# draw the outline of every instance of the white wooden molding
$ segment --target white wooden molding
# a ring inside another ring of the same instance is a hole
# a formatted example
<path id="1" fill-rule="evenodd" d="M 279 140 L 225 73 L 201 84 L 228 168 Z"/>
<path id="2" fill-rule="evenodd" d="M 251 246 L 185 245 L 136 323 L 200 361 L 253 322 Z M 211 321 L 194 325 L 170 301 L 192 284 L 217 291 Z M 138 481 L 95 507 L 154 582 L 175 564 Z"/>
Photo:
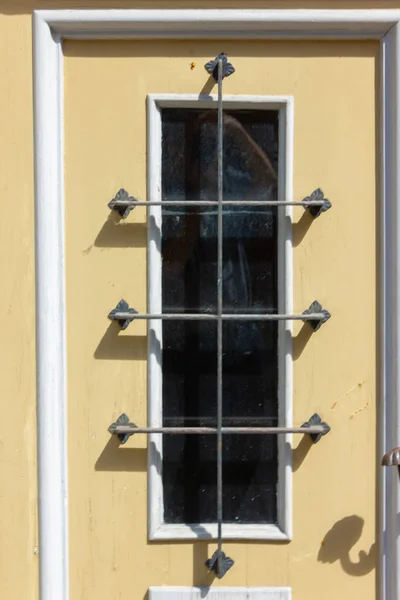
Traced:
<path id="1" fill-rule="evenodd" d="M 194 524 L 168 524 L 164 522 L 162 471 L 162 436 L 152 433 L 149 440 L 148 466 L 149 472 L 148 499 L 148 530 L 150 540 L 183 539 L 215 539 L 217 535 L 217 525 L 208 523 Z M 261 539 L 286 541 L 292 538 L 292 496 L 291 435 L 278 436 L 278 481 L 277 486 L 278 508 L 278 524 L 226 524 L 223 528 L 224 539 Z M 224 106 L 230 109 L 266 109 L 279 111 L 279 167 L 278 198 L 292 201 L 294 132 L 293 117 L 293 98 L 289 96 L 235 96 L 225 95 Z M 148 201 L 161 201 L 161 109 L 166 107 L 197 108 L 209 108 L 217 105 L 217 97 L 179 94 L 148 95 L 147 103 L 148 117 Z M 162 427 L 162 320 L 149 321 L 148 370 L 148 426 L 153 427 Z M 278 312 L 283 313 L 292 313 L 293 281 L 293 260 L 291 238 L 292 207 L 285 207 L 285 211 L 279 211 L 278 222 L 278 256 L 279 263 L 278 298 Z M 278 341 L 279 371 L 278 405 L 280 426 L 292 427 L 293 360 L 292 355 L 291 333 L 292 325 L 290 321 L 281 321 L 279 325 Z M 161 206 L 149 207 L 148 271 L 148 312 L 153 313 L 162 313 L 161 256 Z"/>
<path id="2" fill-rule="evenodd" d="M 381 39 L 399 20 L 400 10 L 276 10 L 242 9 L 232 10 L 220 9 L 154 10 L 142 9 L 136 10 L 113 9 L 109 10 L 65 10 L 35 11 L 36 16 L 44 20 L 53 32 L 65 38 L 163 38 L 230 38 L 269 38 L 273 37 L 281 39 L 302 38 L 368 38 Z"/>
<path id="3" fill-rule="evenodd" d="M 37 406 L 38 497 L 39 505 L 40 600 L 61 599 L 68 599 L 68 532 L 66 422 L 66 360 L 64 259 L 63 134 L 63 59 L 61 43 L 55 40 L 49 27 L 45 20 L 35 18 L 34 43 L 34 105 L 35 173 L 35 256 L 36 306 Z"/>
<path id="4" fill-rule="evenodd" d="M 287 587 L 215 587 L 211 588 L 199 587 L 150 587 L 149 592 L 149 600 L 291 600 L 291 588 Z"/>
<path id="5" fill-rule="evenodd" d="M 63 155 L 63 97 L 62 40 L 66 38 L 97 39 L 109 38 L 156 39 L 211 39 L 372 39 L 381 41 L 382 72 L 381 81 L 381 116 L 380 279 L 380 454 L 400 443 L 400 199 L 400 10 L 187 10 L 74 10 L 34 11 L 33 27 L 35 182 L 37 378 L 39 512 L 40 574 L 40 600 L 68 600 L 68 496 L 67 489 L 65 325 Z M 375 466 L 380 475 L 379 529 L 380 533 L 380 600 L 392 600 L 400 597 L 400 564 L 399 531 L 400 497 L 397 469 L 379 469 L 380 455 Z"/>

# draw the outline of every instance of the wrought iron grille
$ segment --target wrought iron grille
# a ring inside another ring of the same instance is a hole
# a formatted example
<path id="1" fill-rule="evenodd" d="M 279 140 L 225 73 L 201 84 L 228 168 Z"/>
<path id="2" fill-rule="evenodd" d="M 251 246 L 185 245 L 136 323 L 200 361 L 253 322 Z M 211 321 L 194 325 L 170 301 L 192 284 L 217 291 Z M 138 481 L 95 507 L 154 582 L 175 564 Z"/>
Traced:
<path id="1" fill-rule="evenodd" d="M 214 320 L 217 325 L 217 408 L 216 427 L 139 427 L 130 421 L 127 415 L 123 414 L 109 428 L 110 433 L 117 435 L 121 443 L 125 443 L 133 434 L 204 435 L 215 435 L 217 439 L 217 529 L 218 546 L 216 551 L 205 565 L 221 579 L 235 562 L 222 551 L 223 531 L 223 450 L 222 439 L 224 435 L 237 434 L 268 435 L 276 435 L 289 433 L 310 435 L 314 443 L 331 430 L 316 413 L 300 427 L 223 427 L 223 322 L 227 320 L 271 321 L 290 320 L 308 321 L 315 331 L 330 318 L 330 314 L 316 301 L 301 314 L 230 314 L 223 311 L 223 206 L 237 205 L 237 201 L 223 201 L 223 144 L 224 140 L 223 127 L 223 80 L 236 71 L 223 52 L 205 65 L 207 71 L 218 83 L 217 130 L 217 199 L 208 201 L 203 200 L 177 201 L 139 201 L 122 188 L 109 204 L 110 209 L 117 211 L 122 218 L 126 218 L 134 207 L 163 206 L 217 206 L 217 307 L 216 314 L 202 313 L 182 313 L 140 314 L 125 301 L 121 300 L 109 314 L 109 318 L 118 322 L 123 330 L 135 319 L 154 320 Z M 244 200 L 239 203 L 248 206 L 300 206 L 309 210 L 313 218 L 332 207 L 321 190 L 318 189 L 302 201 L 264 200 Z"/>

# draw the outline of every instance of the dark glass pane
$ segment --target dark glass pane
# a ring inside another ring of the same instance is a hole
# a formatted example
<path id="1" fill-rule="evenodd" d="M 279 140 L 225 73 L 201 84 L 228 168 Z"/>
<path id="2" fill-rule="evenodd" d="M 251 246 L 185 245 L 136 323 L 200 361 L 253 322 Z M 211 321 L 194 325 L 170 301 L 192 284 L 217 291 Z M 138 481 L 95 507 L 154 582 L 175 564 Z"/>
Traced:
<path id="1" fill-rule="evenodd" d="M 240 205 L 240 200 L 269 200 L 277 198 L 278 115 L 276 111 L 239 111 L 224 115 L 224 200 L 234 200 L 236 205 L 224 207 L 223 230 L 223 307 L 226 312 L 251 313 L 277 311 L 277 217 L 275 208 L 263 206 L 252 207 Z M 193 207 L 167 207 L 162 209 L 162 287 L 164 312 L 217 312 L 217 207 Z M 277 425 L 277 325 L 270 322 L 234 322 L 223 322 L 223 403 L 224 425 Z M 163 322 L 163 419 L 166 426 L 216 426 L 216 407 L 217 325 L 213 322 Z M 217 200 L 216 112 L 187 109 L 163 109 L 162 114 L 162 199 L 167 200 Z M 277 436 L 224 436 L 223 455 L 224 487 L 224 522 L 276 522 Z M 164 436 L 163 466 L 165 521 L 175 523 L 216 522 L 216 436 L 190 436 Z"/>
<path id="2" fill-rule="evenodd" d="M 249 322 L 227 321 L 223 325 L 223 415 L 229 415 L 229 426 L 277 426 L 277 358 L 276 339 L 277 333 L 276 322 Z M 223 447 L 223 473 L 224 521 L 244 523 L 267 522 L 276 522 L 277 443 L 277 436 L 241 435 L 225 435 Z"/>
<path id="3" fill-rule="evenodd" d="M 243 313 L 276 312 L 277 306 L 277 288 L 276 284 L 277 276 L 276 270 L 277 264 L 276 250 L 275 219 L 270 208 L 263 208 L 243 207 L 243 209 L 226 207 L 224 211 L 223 224 L 223 310 L 228 313 L 237 312 Z"/>
<path id="4" fill-rule="evenodd" d="M 224 206 L 223 243 L 224 264 L 223 283 L 224 310 L 247 312 L 268 311 L 277 312 L 276 285 L 276 207 L 246 207 L 240 205 L 240 200 L 273 200 L 277 198 L 278 117 L 277 111 L 244 111 L 224 115 L 224 200 L 238 201 L 238 206 Z M 217 207 L 177 207 L 163 208 L 162 244 L 163 266 L 166 271 L 163 277 L 163 310 L 173 312 L 216 312 L 217 300 Z M 163 109 L 162 114 L 162 199 L 167 200 L 217 200 L 217 131 L 216 112 L 185 109 Z"/>
<path id="5" fill-rule="evenodd" d="M 183 321 L 185 322 L 164 322 L 163 327 L 163 422 L 165 426 L 208 426 L 215 423 L 216 406 L 217 336 L 216 322 Z M 186 523 L 194 523 L 202 520 L 215 521 L 216 448 L 214 436 L 178 436 L 163 436 L 163 474 L 165 513 L 165 522 Z"/>
<path id="6" fill-rule="evenodd" d="M 215 312 L 217 300 L 217 255 L 216 216 L 203 213 L 199 207 L 189 210 L 163 210 L 162 223 L 163 290 L 163 312 Z"/>

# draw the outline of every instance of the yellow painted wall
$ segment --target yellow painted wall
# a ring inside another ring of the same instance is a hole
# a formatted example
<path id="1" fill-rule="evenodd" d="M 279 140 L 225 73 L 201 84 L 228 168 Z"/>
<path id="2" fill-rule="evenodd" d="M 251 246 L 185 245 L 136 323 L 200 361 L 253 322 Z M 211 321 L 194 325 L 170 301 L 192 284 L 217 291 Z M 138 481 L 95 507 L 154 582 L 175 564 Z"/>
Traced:
<path id="1" fill-rule="evenodd" d="M 234 63 L 237 73 L 224 83 L 226 94 L 293 94 L 295 98 L 295 145 L 294 196 L 300 199 L 320 184 L 335 204 L 333 209 L 313 224 L 307 214 L 296 213 L 294 265 L 294 305 L 299 312 L 317 297 L 334 314 L 331 322 L 308 340 L 309 326 L 305 325 L 295 342 L 295 366 L 294 423 L 301 423 L 316 410 L 332 425 L 332 434 L 314 448 L 304 439 L 295 451 L 294 504 L 294 539 L 290 544 L 226 543 L 226 550 L 237 562 L 223 580 L 222 585 L 291 585 L 297 600 L 319 600 L 319 584 L 310 592 L 310 580 L 324 585 L 325 600 L 359 595 L 368 600 L 375 597 L 375 448 L 376 376 L 375 230 L 376 192 L 375 161 L 375 88 L 378 45 L 373 43 L 227 43 L 222 46 Z M 107 322 L 106 315 L 122 296 L 140 312 L 146 312 L 146 234 L 144 210 L 136 209 L 125 223 L 117 225 L 106 204 L 122 186 L 141 199 L 146 198 L 146 94 L 151 93 L 199 93 L 207 79 L 202 65 L 221 50 L 221 43 L 177 42 L 65 42 L 67 317 L 69 401 L 69 463 L 71 572 L 71 597 L 100 600 L 130 594 L 133 600 L 141 600 L 150 585 L 204 585 L 211 582 L 203 563 L 215 548 L 215 543 L 147 543 L 146 440 L 136 438 L 120 449 L 105 428 L 125 410 L 137 424 L 146 424 L 146 344 L 144 322 L 136 323 L 118 336 L 118 325 Z M 81 319 L 82 305 L 91 307 L 91 319 Z M 349 313 L 349 298 L 358 315 Z M 368 554 L 357 561 L 358 551 Z M 190 70 L 193 58 L 198 66 Z"/>
<path id="2" fill-rule="evenodd" d="M 374 543 L 375 463 L 375 380 L 376 376 L 375 313 L 375 93 L 377 45 L 343 44 L 339 53 L 332 44 L 300 45 L 272 44 L 261 51 L 269 54 L 265 80 L 256 83 L 242 70 L 241 80 L 249 93 L 297 93 L 296 110 L 302 106 L 304 115 L 296 122 L 295 194 L 301 196 L 317 183 L 327 188 L 336 208 L 310 229 L 295 253 L 295 304 L 299 308 L 317 296 L 335 315 L 301 353 L 301 339 L 297 341 L 295 423 L 315 409 L 322 409 L 334 432 L 304 457 L 304 444 L 295 452 L 294 509 L 295 539 L 290 545 L 231 544 L 228 549 L 238 563 L 223 583 L 260 585 L 288 583 L 299 590 L 317 578 L 326 599 L 359 594 L 366 598 L 374 598 L 374 550 L 366 557 Z M 144 497 L 146 459 L 142 441 L 131 441 L 121 462 L 103 427 L 123 408 L 144 418 L 144 344 L 138 324 L 125 335 L 138 337 L 135 361 L 92 358 L 108 326 L 103 317 L 118 295 L 138 295 L 137 281 L 144 282 L 144 269 L 134 271 L 130 282 L 114 259 L 129 252 L 133 257 L 145 256 L 143 247 L 123 249 L 103 247 L 95 241 L 107 218 L 106 203 L 121 183 L 144 195 L 144 181 L 139 176 L 145 164 L 134 137 L 144 143 L 144 128 L 131 135 L 135 94 L 133 71 L 139 67 L 135 44 L 87 45 L 67 43 L 67 167 L 68 281 L 82 284 L 79 289 L 68 289 L 69 339 L 84 364 L 91 364 L 91 376 L 80 381 L 80 365 L 70 359 L 70 416 L 76 433 L 70 441 L 71 477 L 71 550 L 72 598 L 119 598 L 118 593 L 141 599 L 148 585 L 207 583 L 201 564 L 209 553 L 208 544 L 146 545 Z M 243 1 L 55 1 L 0 0 L 0 184 L 3 212 L 0 224 L 0 270 L 2 285 L 0 312 L 2 316 L 0 434 L 0 597 L 6 600 L 37 600 L 37 540 L 35 408 L 33 185 L 31 38 L 31 11 L 38 8 L 214 7 L 242 7 Z M 400 8 L 400 1 L 316 0 L 250 0 L 245 7 Z M 97 314 L 81 338 L 70 327 L 77 322 L 76 306 L 95 294 Z M 196 50 L 193 44 L 179 44 L 180 56 L 172 66 L 158 69 L 159 83 L 164 82 L 169 71 L 186 73 L 187 62 Z M 181 76 L 181 91 L 199 91 L 204 75 L 199 69 Z M 344 297 L 352 299 L 360 314 L 354 322 L 345 313 Z M 152 78 L 141 82 L 141 92 L 158 91 Z M 207 59 L 221 49 L 209 43 L 200 50 Z M 98 275 L 89 288 L 86 278 L 91 266 Z M 331 529 L 322 553 L 325 563 L 318 560 L 320 543 Z M 90 82 L 103 95 L 93 94 L 84 98 Z M 240 79 L 232 78 L 227 84 L 233 94 Z M 138 224 L 135 234 L 143 244 L 144 230 Z M 131 397 L 130 406 L 121 405 L 121 394 Z M 113 473 L 111 469 L 132 466 L 132 471 Z M 83 465 L 85 476 L 78 479 L 77 465 Z M 237 45 L 227 45 L 226 50 L 237 55 Z M 301 239 L 302 226 L 295 229 L 295 239 Z M 90 53 L 104 55 L 104 60 L 90 58 Z M 112 347 L 115 338 L 107 338 L 105 347 Z M 314 78 L 318 75 L 321 89 L 318 94 Z M 359 542 L 356 537 L 363 520 L 364 526 Z M 137 548 L 133 546 L 132 530 L 137 534 Z M 131 590 L 138 580 L 137 597 Z M 330 265 L 330 272 L 323 272 L 322 265 Z M 92 466 L 99 459 L 97 472 Z"/>

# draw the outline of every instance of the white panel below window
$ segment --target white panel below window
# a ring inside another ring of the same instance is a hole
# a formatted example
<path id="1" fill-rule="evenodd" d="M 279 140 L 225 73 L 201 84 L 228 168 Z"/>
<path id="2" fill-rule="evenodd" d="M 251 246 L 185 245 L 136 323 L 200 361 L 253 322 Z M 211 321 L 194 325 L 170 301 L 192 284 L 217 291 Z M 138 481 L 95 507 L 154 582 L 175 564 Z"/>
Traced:
<path id="1" fill-rule="evenodd" d="M 201 587 L 151 587 L 149 590 L 149 600 L 291 600 L 291 588 L 287 587 L 215 587 L 211 588 Z"/>

